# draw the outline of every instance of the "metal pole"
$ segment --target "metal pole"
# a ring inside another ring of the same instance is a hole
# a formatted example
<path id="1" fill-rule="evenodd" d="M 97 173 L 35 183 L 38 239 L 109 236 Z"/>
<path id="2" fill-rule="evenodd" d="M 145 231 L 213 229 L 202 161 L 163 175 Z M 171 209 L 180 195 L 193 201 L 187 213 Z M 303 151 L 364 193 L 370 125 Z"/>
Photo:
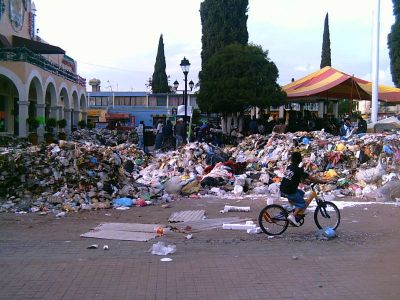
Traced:
<path id="1" fill-rule="evenodd" d="M 188 76 L 187 72 L 184 73 L 185 77 L 185 82 L 184 99 L 185 116 L 184 122 L 185 126 L 185 134 L 187 134 L 187 74 Z"/>
<path id="2" fill-rule="evenodd" d="M 373 25 L 372 54 L 372 96 L 371 117 L 371 121 L 373 124 L 377 122 L 378 118 L 378 94 L 379 72 L 379 42 L 380 20 L 380 0 L 376 0 L 375 5 L 374 21 Z"/>

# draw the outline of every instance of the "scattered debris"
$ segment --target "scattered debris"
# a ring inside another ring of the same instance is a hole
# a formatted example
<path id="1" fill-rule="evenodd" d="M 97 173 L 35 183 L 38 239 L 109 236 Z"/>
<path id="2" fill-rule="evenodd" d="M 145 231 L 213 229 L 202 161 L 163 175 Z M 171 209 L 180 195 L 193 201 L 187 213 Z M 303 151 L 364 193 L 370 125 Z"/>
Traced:
<path id="1" fill-rule="evenodd" d="M 160 241 L 155 244 L 151 245 L 153 246 L 149 249 L 149 252 L 151 252 L 151 254 L 158 255 L 165 255 L 172 254 L 176 252 L 176 245 L 169 245 L 167 246 L 164 244 L 165 243 Z"/>
<path id="2" fill-rule="evenodd" d="M 248 212 L 250 211 L 250 207 L 249 206 L 245 207 L 235 206 L 225 205 L 224 209 L 219 212 L 225 213 L 228 212 Z"/>
<path id="3" fill-rule="evenodd" d="M 161 258 L 160 261 L 165 262 L 170 262 L 173 260 L 170 258 Z"/>
<path id="4" fill-rule="evenodd" d="M 86 233 L 79 235 L 82 237 L 96 238 L 103 239 L 117 240 L 138 241 L 148 241 L 152 239 L 156 238 L 157 234 L 154 229 L 156 227 L 160 227 L 160 225 L 154 224 L 123 223 L 103 223 Z"/>
<path id="5" fill-rule="evenodd" d="M 205 218 L 205 210 L 193 210 L 191 211 L 181 211 L 172 213 L 168 220 L 168 221 L 172 223 L 179 222 L 185 222 L 201 220 Z"/>

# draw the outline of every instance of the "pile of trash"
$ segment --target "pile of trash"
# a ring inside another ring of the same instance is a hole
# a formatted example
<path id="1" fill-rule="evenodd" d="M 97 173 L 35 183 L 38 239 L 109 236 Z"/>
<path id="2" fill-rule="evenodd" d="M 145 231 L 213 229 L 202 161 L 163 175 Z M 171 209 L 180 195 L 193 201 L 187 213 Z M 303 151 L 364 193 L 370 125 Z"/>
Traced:
<path id="1" fill-rule="evenodd" d="M 139 176 L 139 171 L 148 164 L 148 156 L 133 145 L 123 144 L 113 147 L 101 146 L 89 143 L 80 143 L 61 140 L 59 144 L 31 146 L 24 149 L 10 148 L 4 149 L 0 155 L 0 198 L 5 200 L 0 206 L 0 210 L 23 211 L 54 210 L 75 211 L 80 209 L 103 208 L 110 207 L 113 199 L 120 196 L 135 196 L 139 193 L 147 192 L 150 188 L 134 185 L 135 176 Z"/>
<path id="2" fill-rule="evenodd" d="M 72 141 L 61 141 L 57 144 L 34 146 L 0 148 L 0 211 L 72 211 L 120 206 L 145 205 L 171 200 L 175 197 L 181 195 L 196 197 L 203 195 L 232 196 L 241 196 L 245 194 L 261 194 L 267 197 L 279 197 L 279 186 L 285 170 L 290 162 L 290 156 L 293 151 L 300 151 L 303 156 L 303 166 L 308 173 L 335 181 L 335 183 L 322 186 L 325 192 L 335 197 L 364 197 L 384 201 L 400 198 L 399 172 L 400 160 L 400 136 L 396 134 L 372 134 L 357 136 L 344 140 L 321 131 L 249 136 L 236 147 L 221 148 L 205 143 L 190 143 L 174 151 L 146 154 L 130 142 L 130 133 L 119 133 L 108 130 L 80 130 L 74 132 Z"/>
<path id="3" fill-rule="evenodd" d="M 121 144 L 130 143 L 137 143 L 134 131 L 122 131 L 103 129 L 83 129 L 72 132 L 72 140 L 81 143 L 90 143 L 98 145 L 111 146 L 116 146 Z"/>
<path id="4" fill-rule="evenodd" d="M 396 197 L 400 197 L 400 188 L 396 188 L 394 182 L 399 180 L 400 154 L 400 142 L 398 134 L 371 134 L 357 136 L 344 140 L 321 131 L 316 131 L 311 133 L 303 132 L 280 134 L 275 134 L 268 136 L 254 135 L 247 138 L 237 147 L 230 149 L 230 155 L 238 162 L 245 162 L 248 170 L 260 172 L 260 180 L 269 184 L 269 192 L 273 184 L 273 191 L 277 188 L 285 170 L 290 162 L 290 156 L 293 151 L 301 151 L 303 158 L 303 166 L 306 172 L 337 182 L 334 186 L 325 186 L 325 190 L 333 190 L 334 196 L 348 196 L 378 198 L 382 200 L 392 200 Z"/>

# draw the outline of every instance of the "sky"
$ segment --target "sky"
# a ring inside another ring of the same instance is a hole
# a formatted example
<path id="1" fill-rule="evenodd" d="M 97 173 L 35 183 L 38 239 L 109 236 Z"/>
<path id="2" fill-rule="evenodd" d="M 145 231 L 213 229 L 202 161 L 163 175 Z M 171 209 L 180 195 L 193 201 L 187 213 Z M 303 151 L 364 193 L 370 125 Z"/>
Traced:
<path id="1" fill-rule="evenodd" d="M 163 34 L 166 63 L 166 72 L 170 77 L 170 85 L 176 80 L 180 83 L 179 90 L 184 88 L 184 76 L 179 65 L 184 56 L 189 59 L 191 66 L 188 77 L 188 81 L 198 82 L 198 73 L 201 67 L 201 41 L 200 0 L 78 0 L 34 0 L 37 11 L 36 22 L 40 37 L 49 43 L 63 48 L 69 56 L 77 61 L 79 75 L 89 80 L 93 78 L 101 79 L 101 89 L 105 91 L 145 91 L 147 80 L 153 75 L 159 37 Z M 249 0 L 248 17 L 247 25 L 250 43 L 261 45 L 264 50 L 268 50 L 270 59 L 276 64 L 279 70 L 278 84 L 284 85 L 290 82 L 291 78 L 298 79 L 319 69 L 320 63 L 325 15 L 329 12 L 329 21 L 332 67 L 366 80 L 371 80 L 371 63 L 372 29 L 375 0 Z M 387 36 L 394 21 L 392 0 L 381 0 L 379 83 L 393 86 L 390 71 L 390 63 L 387 45 Z"/>

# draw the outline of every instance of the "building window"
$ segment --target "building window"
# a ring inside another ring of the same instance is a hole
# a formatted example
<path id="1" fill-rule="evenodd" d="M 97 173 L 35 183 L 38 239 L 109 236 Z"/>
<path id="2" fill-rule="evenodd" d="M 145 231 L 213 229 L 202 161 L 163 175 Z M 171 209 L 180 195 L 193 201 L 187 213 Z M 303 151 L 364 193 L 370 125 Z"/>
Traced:
<path id="1" fill-rule="evenodd" d="M 132 105 L 135 106 L 146 106 L 146 97 L 131 97 L 132 101 Z"/>
<path id="2" fill-rule="evenodd" d="M 114 100 L 114 105 L 117 106 L 122 106 L 124 103 L 123 104 L 124 98 L 122 97 L 115 97 Z"/>
<path id="3" fill-rule="evenodd" d="M 166 106 L 167 104 L 167 100 L 165 96 L 161 97 L 157 97 L 157 106 Z"/>
<path id="4" fill-rule="evenodd" d="M 131 97 L 124 97 L 124 105 L 126 106 L 130 106 L 131 105 L 130 98 Z"/>
<path id="5" fill-rule="evenodd" d="M 156 106 L 157 100 L 158 99 L 154 96 L 149 96 L 149 106 Z"/>
<path id="6" fill-rule="evenodd" d="M 112 98 L 108 97 L 101 97 L 102 99 L 102 106 L 105 106 L 112 105 Z"/>
<path id="7" fill-rule="evenodd" d="M 174 95 L 169 97 L 169 106 L 176 106 L 183 105 L 184 103 L 183 95 Z"/>

